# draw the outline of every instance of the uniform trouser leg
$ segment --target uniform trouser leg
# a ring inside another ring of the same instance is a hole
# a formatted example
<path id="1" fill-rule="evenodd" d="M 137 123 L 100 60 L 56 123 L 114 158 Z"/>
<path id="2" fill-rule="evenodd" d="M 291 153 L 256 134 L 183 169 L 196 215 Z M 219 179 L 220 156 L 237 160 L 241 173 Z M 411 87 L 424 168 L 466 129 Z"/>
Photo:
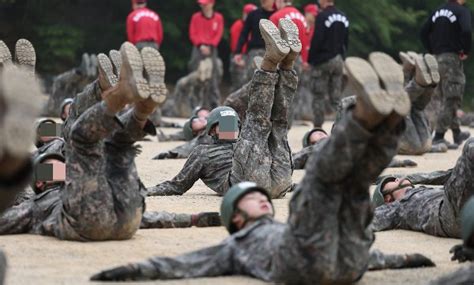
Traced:
<path id="1" fill-rule="evenodd" d="M 433 87 L 424 87 L 419 85 L 412 79 L 405 88 L 412 102 L 412 108 L 409 116 L 405 119 L 406 129 L 399 142 L 399 154 L 414 155 L 420 155 L 428 152 L 431 148 L 431 141 L 432 143 L 431 132 L 428 120 L 424 111 L 425 108 L 428 104 L 434 91 Z"/>
<path id="2" fill-rule="evenodd" d="M 200 62 L 203 58 L 202 59 L 202 55 L 198 47 L 194 46 L 193 45 L 193 49 L 192 49 L 190 61 L 188 63 L 188 70 L 191 72 L 197 70 Z"/>
<path id="3" fill-rule="evenodd" d="M 221 96 L 219 88 L 220 78 L 219 71 L 219 67 L 217 49 L 213 47 L 211 56 L 212 62 L 212 76 L 210 80 L 209 84 L 206 85 L 206 90 L 204 96 L 208 96 L 209 106 L 212 109 L 220 105 L 221 103 Z"/>
<path id="4" fill-rule="evenodd" d="M 59 109 L 60 105 L 65 98 L 69 97 L 76 94 L 68 94 L 67 90 L 69 85 L 75 84 L 81 80 L 82 76 L 77 72 L 75 68 L 59 75 L 54 79 L 52 87 L 52 93 L 48 101 L 48 110 L 50 114 L 55 114 L 59 115 Z"/>
<path id="5" fill-rule="evenodd" d="M 257 56 L 263 57 L 265 53 L 265 49 L 261 48 L 263 49 L 252 49 L 248 52 L 248 56 L 246 61 L 246 65 L 247 79 L 252 79 L 256 68 L 253 63 L 253 59 Z"/>
<path id="6" fill-rule="evenodd" d="M 261 70 L 257 70 L 250 84 L 249 95 L 249 101 L 246 118 L 234 150 L 233 163 L 230 178 L 231 185 L 244 181 L 251 181 L 266 189 L 271 189 L 271 179 L 270 174 L 272 159 L 268 144 L 269 137 L 272 130 L 271 114 L 274 99 L 275 89 L 279 75 L 275 73 L 266 72 Z"/>
<path id="7" fill-rule="evenodd" d="M 12 207 L 8 209 L 0 215 L 0 235 L 13 234 L 17 234 L 26 233 L 30 231 L 33 225 L 34 221 L 34 210 L 35 204 L 33 199 L 24 202 L 19 205 Z"/>
<path id="8" fill-rule="evenodd" d="M 268 143 L 272 159 L 270 175 L 271 177 L 271 186 L 270 191 L 272 197 L 280 197 L 290 190 L 292 183 L 292 175 L 293 169 L 292 164 L 291 151 L 288 142 L 288 135 L 289 121 L 291 114 L 291 110 L 296 92 L 298 83 L 298 78 L 295 71 L 291 71 L 279 70 L 279 79 L 276 87 L 273 106 L 271 116 L 272 126 L 272 130 L 270 134 Z"/>
<path id="9" fill-rule="evenodd" d="M 440 212 L 440 219 L 443 229 L 449 237 L 460 237 L 460 214 L 463 207 L 470 197 L 474 196 L 474 139 L 470 138 L 465 144 L 461 155 L 452 171 L 451 175 L 447 182 L 444 184 L 445 194 Z"/>
<path id="10" fill-rule="evenodd" d="M 339 55 L 330 60 L 330 76 L 329 81 L 328 92 L 330 103 L 333 111 L 337 110 L 338 104 L 342 97 L 342 92 L 343 70 L 344 62 L 341 56 Z"/>
<path id="11" fill-rule="evenodd" d="M 316 127 L 321 127 L 324 122 L 325 108 L 325 99 L 329 92 L 330 72 L 328 64 L 324 63 L 313 67 L 312 74 L 312 88 L 313 98 L 312 102 L 313 114 L 313 125 Z"/>
<path id="12" fill-rule="evenodd" d="M 248 80 L 247 75 L 247 71 L 245 67 L 246 66 L 240 66 L 235 63 L 233 59 L 234 55 L 231 55 L 230 64 L 230 68 L 229 68 L 231 80 L 231 92 L 234 92 L 241 88 L 244 84 L 246 84 Z M 244 59 L 245 62 L 248 59 Z"/>
<path id="13" fill-rule="evenodd" d="M 104 155 L 104 139 L 108 137 L 123 126 L 116 117 L 106 114 L 106 106 L 104 101 L 90 108 L 79 117 L 71 128 L 70 141 L 67 146 L 66 168 L 66 183 L 65 190 L 61 192 L 62 206 L 54 232 L 57 237 L 61 239 L 84 240 L 100 240 L 114 238 L 115 230 L 119 218 L 116 212 L 116 203 L 117 199 L 111 187 L 110 181 L 107 176 L 107 155 Z"/>
<path id="14" fill-rule="evenodd" d="M 371 204 L 368 190 L 371 183 L 388 164 L 396 153 L 397 142 L 400 131 L 387 131 L 387 126 L 382 125 L 379 129 L 369 132 L 360 126 L 349 112 L 340 124 L 335 127 L 330 138 L 324 142 L 319 151 L 313 154 L 307 162 L 306 175 L 293 195 L 290 205 L 289 225 L 282 240 L 281 249 L 275 259 L 276 270 L 282 272 L 281 280 L 290 283 L 304 282 L 317 284 L 326 281 L 354 281 L 363 274 L 368 264 L 369 252 L 374 236 L 368 227 L 372 218 Z"/>
<path id="15" fill-rule="evenodd" d="M 459 129 L 460 125 L 459 119 L 456 115 L 457 110 L 461 107 L 462 100 L 466 81 L 463 69 L 463 64 L 457 55 L 448 53 L 449 54 L 443 54 L 436 56 L 439 66 L 439 71 L 441 78 L 439 85 L 438 84 L 440 98 L 442 103 L 442 107 L 437 119 L 436 133 L 445 133 L 449 128 L 454 129 Z"/>
<path id="16" fill-rule="evenodd" d="M 141 229 L 160 228 L 184 228 L 192 226 L 192 218 L 190 214 L 183 214 L 164 212 L 148 211 L 143 214 L 140 227 Z"/>

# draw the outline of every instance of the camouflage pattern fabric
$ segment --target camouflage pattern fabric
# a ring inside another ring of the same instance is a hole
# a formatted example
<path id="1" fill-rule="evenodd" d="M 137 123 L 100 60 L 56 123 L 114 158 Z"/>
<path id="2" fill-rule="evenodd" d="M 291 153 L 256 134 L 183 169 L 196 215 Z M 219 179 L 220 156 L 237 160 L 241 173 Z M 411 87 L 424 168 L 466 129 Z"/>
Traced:
<path id="1" fill-rule="evenodd" d="M 137 42 L 136 45 L 137 49 L 140 51 L 145 47 L 149 47 L 153 48 L 157 50 L 159 50 L 159 47 L 157 43 L 153 41 L 143 41 L 141 42 Z"/>
<path id="2" fill-rule="evenodd" d="M 245 63 L 246 69 L 247 78 L 250 80 L 253 78 L 254 74 L 257 69 L 253 63 L 255 57 L 261 57 L 263 58 L 265 53 L 265 49 L 261 48 L 263 49 L 252 49 L 248 51 L 246 59 L 247 59 Z"/>
<path id="3" fill-rule="evenodd" d="M 230 59 L 230 64 L 229 68 L 231 83 L 231 87 L 230 92 L 234 92 L 241 88 L 244 84 L 246 84 L 249 80 L 246 67 L 237 65 L 233 59 L 234 55 L 232 53 Z M 244 62 L 248 62 L 247 56 L 246 55 L 242 55 L 242 60 L 243 58 Z"/>
<path id="4" fill-rule="evenodd" d="M 313 108 L 312 110 L 313 95 L 311 90 L 312 86 L 312 74 L 311 70 L 307 71 L 300 71 L 299 80 L 297 94 L 295 97 L 293 108 L 293 120 L 304 120 L 313 121 Z"/>
<path id="5" fill-rule="evenodd" d="M 344 62 L 341 56 L 339 55 L 326 62 L 312 67 L 312 84 L 313 100 L 312 104 L 314 117 L 313 118 L 313 123 L 315 127 L 321 127 L 324 122 L 325 108 L 325 98 L 328 97 L 333 109 L 336 109 L 341 98 L 342 94 L 342 90 L 343 68 Z"/>
<path id="6" fill-rule="evenodd" d="M 223 104 L 224 106 L 228 106 L 234 109 L 237 113 L 241 122 L 245 122 L 247 107 L 248 109 L 249 94 L 250 82 L 246 83 L 242 87 L 235 91 L 230 94 L 226 99 Z"/>
<path id="7" fill-rule="evenodd" d="M 305 169 L 306 164 L 309 158 L 314 152 L 319 151 L 321 145 L 322 144 L 318 143 L 317 144 L 311 145 L 302 149 L 301 151 L 292 154 L 294 169 L 298 170 Z"/>
<path id="8" fill-rule="evenodd" d="M 473 264 L 466 266 L 454 272 L 440 278 L 429 283 L 431 285 L 442 285 L 463 284 L 473 284 L 474 282 L 474 264 Z"/>
<path id="9" fill-rule="evenodd" d="M 190 141 L 171 150 L 164 152 L 160 153 L 152 159 L 179 159 L 188 158 L 189 156 L 196 147 L 197 146 L 201 144 L 212 144 L 212 139 L 209 135 L 201 134 Z"/>
<path id="10" fill-rule="evenodd" d="M 466 113 L 465 115 L 460 118 L 460 122 L 462 126 L 474 126 L 474 113 Z"/>
<path id="11" fill-rule="evenodd" d="M 445 53 L 436 55 L 439 67 L 439 72 L 441 79 L 437 91 L 441 101 L 441 109 L 437 119 L 436 132 L 440 133 L 444 133 L 449 129 L 459 129 L 460 123 L 456 115 L 457 110 L 460 109 L 464 93 L 466 80 L 463 68 L 463 64 L 458 55 L 454 53 Z"/>
<path id="12" fill-rule="evenodd" d="M 371 180 L 375 179 L 396 153 L 396 142 L 401 131 L 387 131 L 387 126 L 382 126 L 373 133 L 367 131 L 349 116 L 335 130 L 334 134 L 322 144 L 320 152 L 315 152 L 308 163 L 308 171 L 292 197 L 290 204 L 290 214 L 287 224 L 280 223 L 268 216 L 262 217 L 224 240 L 221 244 L 172 258 L 154 257 L 144 262 L 132 264 L 116 269 L 121 279 L 170 279 L 230 275 L 246 275 L 266 281 L 279 282 L 290 284 L 314 284 L 344 282 L 356 282 L 370 266 L 377 267 L 380 263 L 389 264 L 398 263 L 377 259 L 370 263 L 369 249 L 374 239 L 373 232 L 368 228 L 372 215 L 371 204 L 368 190 Z"/>
<path id="13" fill-rule="evenodd" d="M 444 188 L 431 188 L 423 186 L 419 186 L 408 190 L 402 199 L 376 208 L 372 228 L 376 231 L 380 231 L 394 229 L 402 229 L 420 231 L 435 236 L 460 238 L 460 212 L 464 204 L 474 193 L 472 186 L 474 182 L 474 139 L 470 139 L 465 144 L 462 155 L 458 160 L 455 167 L 451 171 L 441 172 L 423 176 L 419 175 L 414 177 L 419 179 L 413 183 L 429 179 L 438 182 L 445 180 Z"/>
<path id="14" fill-rule="evenodd" d="M 164 133 L 160 131 L 157 135 L 158 139 L 160 142 L 179 141 L 186 141 L 186 139 L 183 131 L 181 130 L 177 132 L 172 134 L 164 134 Z"/>
<path id="15" fill-rule="evenodd" d="M 33 160 L 37 157 L 43 154 L 50 153 L 57 153 L 61 154 L 65 157 L 65 141 L 61 138 L 56 138 L 42 146 L 35 151 L 33 152 L 32 157 Z"/>

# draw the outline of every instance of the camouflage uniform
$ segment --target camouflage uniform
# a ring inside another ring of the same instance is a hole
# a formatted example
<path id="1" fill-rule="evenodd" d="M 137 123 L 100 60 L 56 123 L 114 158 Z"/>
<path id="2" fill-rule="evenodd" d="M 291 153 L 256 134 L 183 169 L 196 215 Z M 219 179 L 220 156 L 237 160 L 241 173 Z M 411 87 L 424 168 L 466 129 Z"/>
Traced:
<path id="1" fill-rule="evenodd" d="M 212 138 L 207 135 L 203 134 L 194 138 L 190 141 L 171 150 L 164 152 L 160 153 L 152 159 L 179 159 L 188 158 L 189 156 L 196 147 L 201 144 L 212 144 Z"/>
<path id="2" fill-rule="evenodd" d="M 245 121 L 246 113 L 248 107 L 250 83 L 246 83 L 240 88 L 229 95 L 226 99 L 223 104 L 224 106 L 228 106 L 232 108 L 236 111 L 239 116 L 240 121 L 243 122 Z"/>
<path id="3" fill-rule="evenodd" d="M 462 126 L 469 126 L 474 127 L 474 113 L 466 113 L 465 115 L 460 118 L 460 122 Z"/>
<path id="4" fill-rule="evenodd" d="M 460 123 L 456 115 L 457 110 L 460 109 L 463 97 L 466 80 L 463 69 L 463 64 L 458 55 L 454 53 L 444 53 L 442 54 L 436 55 L 439 67 L 439 72 L 441 79 L 437 91 L 441 101 L 442 107 L 437 119 L 436 130 L 437 133 L 444 133 L 449 129 L 460 129 Z"/>
<path id="5" fill-rule="evenodd" d="M 298 170 L 304 169 L 309 158 L 314 152 L 319 151 L 320 147 L 321 147 L 321 143 L 318 143 L 305 147 L 300 151 L 292 154 L 294 169 L 300 169 Z"/>
<path id="6" fill-rule="evenodd" d="M 32 155 L 33 159 L 33 160 L 37 157 L 43 154 L 48 153 L 57 153 L 61 154 L 65 157 L 65 141 L 61 138 L 56 138 L 51 141 L 38 148 Z"/>
<path id="7" fill-rule="evenodd" d="M 293 110 L 294 116 L 292 117 L 296 120 L 307 120 L 312 121 L 314 116 L 312 107 L 313 95 L 311 91 L 312 81 L 311 74 L 313 73 L 310 71 L 306 71 L 302 70 L 300 77 L 299 75 L 300 81 L 298 88 L 298 93 L 295 99 Z"/>
<path id="8" fill-rule="evenodd" d="M 454 272 L 449 274 L 429 283 L 431 285 L 442 285 L 463 284 L 473 284 L 474 282 L 474 264 L 473 264 L 466 266 Z"/>
<path id="9" fill-rule="evenodd" d="M 328 97 L 330 102 L 334 109 L 336 109 L 341 98 L 342 90 L 343 67 L 344 63 L 342 56 L 338 55 L 329 61 L 313 67 L 312 70 L 312 82 L 313 102 L 312 102 L 314 118 L 313 119 L 313 123 L 315 127 L 321 127 L 324 122 L 325 108 L 325 98 Z"/>
<path id="10" fill-rule="evenodd" d="M 265 49 L 263 48 L 253 48 L 248 51 L 245 64 L 246 64 L 246 72 L 248 80 L 252 79 L 254 74 L 257 69 L 257 67 L 253 64 L 255 56 L 256 57 L 261 57 L 263 58 L 265 53 Z"/>
<path id="11" fill-rule="evenodd" d="M 292 166 L 290 149 L 287 141 L 289 109 L 296 90 L 297 78 L 295 71 L 280 71 L 276 74 L 257 70 L 249 87 L 249 101 L 246 119 L 237 142 L 218 142 L 207 145 L 200 145 L 196 147 L 189 157 L 180 173 L 170 181 L 166 181 L 148 189 L 148 195 L 181 195 L 191 188 L 199 178 L 210 188 L 222 196 L 232 185 L 242 181 L 254 181 L 259 185 L 269 190 L 272 197 L 281 197 L 291 189 L 291 182 Z"/>
<path id="12" fill-rule="evenodd" d="M 231 54 L 230 60 L 230 64 L 229 68 L 231 83 L 231 92 L 234 92 L 241 88 L 241 87 L 249 81 L 249 77 L 248 76 L 246 67 L 237 65 L 233 59 L 235 54 Z M 247 62 L 247 57 L 246 55 L 242 55 L 242 59 Z"/>
<path id="13" fill-rule="evenodd" d="M 434 173 L 427 175 L 415 175 L 412 184 L 423 183 L 430 179 L 434 183 L 445 181 L 444 188 L 429 188 L 424 186 L 420 186 L 407 190 L 405 195 L 401 200 L 380 206 L 375 209 L 375 217 L 373 221 L 372 226 L 375 231 L 379 231 L 393 229 L 402 229 L 420 231 L 436 236 L 457 238 L 460 237 L 460 227 L 459 214 L 464 204 L 474 193 L 472 186 L 474 182 L 474 139 L 470 139 L 465 144 L 462 155 L 458 160 L 453 170 Z"/>
<path id="14" fill-rule="evenodd" d="M 400 256 L 385 258 L 380 252 L 369 255 L 369 249 L 374 239 L 373 233 L 369 228 L 372 212 L 368 189 L 371 181 L 381 172 L 395 154 L 399 131 L 388 131 L 386 126 L 382 126 L 372 133 L 364 129 L 349 115 L 335 130 L 333 135 L 322 144 L 320 152 L 316 152 L 308 162 L 308 170 L 302 182 L 292 197 L 290 204 L 290 214 L 287 224 L 280 223 L 268 216 L 262 217 L 224 240 L 221 244 L 172 258 L 154 257 L 145 262 L 129 265 L 136 274 L 131 275 L 137 279 L 167 279 L 230 275 L 246 275 L 266 281 L 281 282 L 289 284 L 314 284 L 344 282 L 354 282 L 360 278 L 368 268 L 381 269 L 390 264 L 394 265 L 403 262 Z M 254 79 L 259 77 L 259 71 Z"/>
<path id="15" fill-rule="evenodd" d="M 167 135 L 160 131 L 161 132 L 157 134 L 159 142 L 177 141 L 186 141 L 186 139 L 183 131 L 179 131 L 175 133 Z"/>
<path id="16" fill-rule="evenodd" d="M 189 74 L 179 79 L 176 84 L 173 95 L 172 99 L 167 101 L 163 107 L 164 113 L 169 116 L 189 117 L 191 114 L 194 107 L 199 105 L 203 101 L 205 89 L 205 83 L 200 80 L 198 71 L 194 71 Z M 173 112 L 169 112 L 172 110 Z"/>

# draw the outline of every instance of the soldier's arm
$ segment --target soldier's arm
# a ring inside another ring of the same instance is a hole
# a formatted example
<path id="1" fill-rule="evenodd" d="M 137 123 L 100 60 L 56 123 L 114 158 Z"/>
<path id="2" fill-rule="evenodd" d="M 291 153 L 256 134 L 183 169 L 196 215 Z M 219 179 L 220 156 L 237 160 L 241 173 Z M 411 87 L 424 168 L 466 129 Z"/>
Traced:
<path id="1" fill-rule="evenodd" d="M 294 169 L 305 169 L 305 167 L 308 157 L 312 154 L 313 150 L 311 147 L 308 147 L 304 148 L 300 151 L 292 155 L 293 161 Z"/>
<path id="2" fill-rule="evenodd" d="M 215 212 L 203 212 L 196 214 L 185 214 L 171 213 L 163 211 L 159 212 L 155 211 L 148 211 L 143 214 L 140 227 L 141 229 L 164 228 L 183 228 L 195 226 L 198 227 L 210 227 L 221 226 L 221 223 L 219 213 Z"/>
<path id="3" fill-rule="evenodd" d="M 143 262 L 123 266 L 103 271 L 91 277 L 91 280 L 98 281 L 121 281 L 134 280 L 179 279 L 186 278 L 207 277 L 229 275 L 232 273 L 232 249 L 226 242 L 222 244 L 196 251 L 173 258 L 159 257 L 155 257 Z"/>
<path id="4" fill-rule="evenodd" d="M 432 267 L 436 265 L 428 258 L 420 254 L 385 254 L 378 250 L 374 250 L 370 252 L 368 270 L 373 270 L 396 269 L 407 268 L 428 267 Z"/>
<path id="5" fill-rule="evenodd" d="M 465 10 L 461 17 L 460 21 L 461 31 L 461 40 L 463 48 L 463 52 L 467 55 L 470 54 L 472 42 L 472 31 L 471 12 L 467 9 L 463 9 Z"/>
<path id="6" fill-rule="evenodd" d="M 452 168 L 448 170 L 444 171 L 436 171 L 428 173 L 418 173 L 412 174 L 407 176 L 408 180 L 413 184 L 435 185 L 441 186 L 445 184 L 451 176 L 452 172 Z"/>
<path id="7" fill-rule="evenodd" d="M 200 179 L 201 170 L 203 166 L 203 161 L 206 157 L 205 154 L 201 153 L 200 149 L 195 149 L 191 154 L 182 169 L 172 180 L 166 181 L 155 186 L 147 189 L 148 193 L 148 196 L 157 196 L 178 195 L 182 195 L 191 188 L 198 179 Z"/>
<path id="8" fill-rule="evenodd" d="M 374 217 L 370 226 L 373 231 L 375 232 L 387 230 L 394 229 L 398 228 L 400 221 L 399 212 L 398 214 L 399 206 L 399 202 L 391 202 L 393 203 L 383 205 L 376 208 L 374 212 Z"/>

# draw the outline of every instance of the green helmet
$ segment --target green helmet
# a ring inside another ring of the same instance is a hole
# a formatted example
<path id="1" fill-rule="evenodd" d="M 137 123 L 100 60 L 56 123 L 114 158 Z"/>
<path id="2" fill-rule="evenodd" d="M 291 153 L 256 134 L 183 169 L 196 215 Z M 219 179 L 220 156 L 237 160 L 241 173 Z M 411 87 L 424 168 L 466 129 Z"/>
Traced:
<path id="1" fill-rule="evenodd" d="M 232 223 L 232 219 L 236 209 L 237 204 L 240 199 L 247 194 L 251 192 L 257 191 L 267 196 L 268 199 L 273 206 L 270 195 L 264 188 L 258 187 L 256 183 L 252 182 L 242 182 L 232 186 L 228 191 L 223 198 L 221 203 L 220 212 L 222 223 L 231 234 L 237 231 L 234 224 Z"/>
<path id="2" fill-rule="evenodd" d="M 219 122 L 222 118 L 227 117 L 233 118 L 239 122 L 239 118 L 238 115 L 234 109 L 230 107 L 226 106 L 221 106 L 212 110 L 207 119 L 206 134 L 209 134 L 210 130 L 216 125 L 220 123 Z"/>
<path id="3" fill-rule="evenodd" d="M 376 208 L 384 204 L 384 196 L 382 193 L 383 188 L 388 182 L 392 182 L 396 180 L 397 178 L 393 176 L 387 176 L 377 185 L 372 197 L 372 202 L 375 208 Z"/>
<path id="4" fill-rule="evenodd" d="M 317 128 L 314 128 L 305 134 L 302 141 L 303 148 L 307 147 L 311 145 L 309 140 L 311 135 L 315 132 L 322 132 L 327 135 L 327 133 L 324 129 L 315 127 Z"/>
<path id="5" fill-rule="evenodd" d="M 464 206 L 462 210 L 461 217 L 462 232 L 461 235 L 465 245 L 467 245 L 474 248 L 474 244 L 469 244 L 469 242 L 472 242 L 474 234 L 474 197 L 471 197 L 468 201 Z"/>
<path id="6" fill-rule="evenodd" d="M 66 98 L 66 100 L 65 98 L 61 104 L 60 109 L 59 115 L 60 113 L 60 119 L 61 117 L 62 121 L 65 121 L 66 119 L 66 117 L 63 117 L 63 113 L 66 106 L 73 103 L 73 98 Z"/>
<path id="7" fill-rule="evenodd" d="M 40 127 L 44 124 L 56 124 L 56 122 L 52 119 L 46 118 L 42 118 L 36 122 L 36 140 L 35 144 L 37 148 L 38 148 L 44 145 L 44 144 L 41 140 L 40 133 L 39 135 Z"/>
<path id="8" fill-rule="evenodd" d="M 194 133 L 192 129 L 192 121 L 197 118 L 198 118 L 197 116 L 193 116 L 188 120 L 186 121 L 183 127 L 183 131 L 184 135 L 186 141 L 191 141 L 194 137 Z"/>
<path id="9" fill-rule="evenodd" d="M 49 159 L 53 159 L 58 160 L 64 163 L 66 162 L 65 158 L 62 154 L 58 153 L 43 153 L 35 158 L 33 161 L 33 178 L 31 181 L 31 187 L 34 191 L 37 194 L 41 193 L 41 189 L 37 188 L 36 184 L 37 178 L 36 169 L 38 165 L 45 161 Z"/>

